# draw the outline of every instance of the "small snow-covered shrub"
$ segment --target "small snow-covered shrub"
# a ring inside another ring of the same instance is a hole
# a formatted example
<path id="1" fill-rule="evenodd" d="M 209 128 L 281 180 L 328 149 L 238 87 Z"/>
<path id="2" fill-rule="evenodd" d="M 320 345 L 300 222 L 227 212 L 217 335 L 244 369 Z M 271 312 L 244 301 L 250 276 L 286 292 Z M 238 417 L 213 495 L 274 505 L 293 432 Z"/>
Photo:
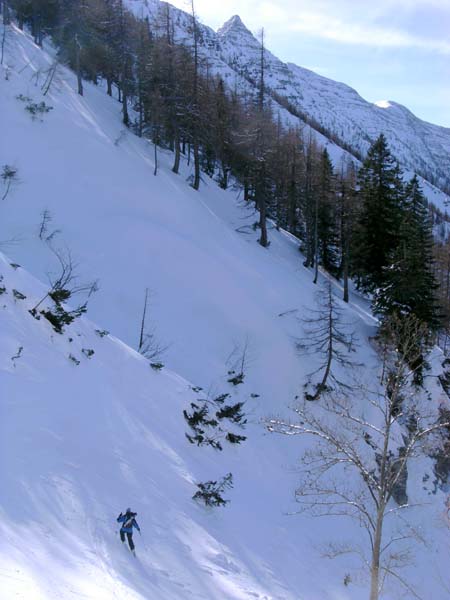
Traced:
<path id="1" fill-rule="evenodd" d="M 150 363 L 151 368 L 158 371 L 159 370 L 161 370 L 164 366 L 163 364 L 159 362 L 154 362 L 156 363 Z"/>
<path id="2" fill-rule="evenodd" d="M 194 500 L 204 503 L 208 507 L 217 507 L 226 505 L 229 501 L 223 497 L 225 491 L 233 487 L 233 478 L 231 473 L 229 473 L 219 481 L 213 481 L 213 480 L 197 484 L 198 490 L 193 497 Z"/>
<path id="3" fill-rule="evenodd" d="M 45 310 L 41 311 L 42 316 L 48 320 L 52 324 L 55 331 L 59 333 L 63 333 L 63 327 L 66 325 L 70 325 L 75 319 L 79 317 L 87 311 L 87 307 L 86 304 L 81 305 L 80 307 L 72 311 L 66 311 L 61 304 L 55 304 L 55 307 L 50 310 Z"/>
<path id="4" fill-rule="evenodd" d="M 4 164 L 0 175 L 4 188 L 4 190 L 1 196 L 1 200 L 4 201 L 7 197 L 12 187 L 18 181 L 17 172 L 18 174 L 18 169 L 10 165 Z"/>
<path id="5" fill-rule="evenodd" d="M 190 403 L 190 411 L 184 410 L 183 415 L 190 429 L 190 433 L 185 434 L 189 442 L 198 446 L 210 446 L 215 449 L 221 451 L 223 448 L 221 443 L 223 439 L 231 444 L 238 444 L 246 440 L 246 437 L 235 433 L 229 429 L 230 426 L 245 427 L 247 421 L 243 411 L 244 403 L 242 402 L 227 404 L 226 400 L 230 398 L 230 394 L 226 393 L 213 398 L 206 397 Z"/>
<path id="6" fill-rule="evenodd" d="M 232 384 L 236 386 L 244 383 L 245 374 L 242 372 L 236 374 L 235 371 L 230 371 L 227 373 L 231 376 L 227 381 Z"/>
<path id="7" fill-rule="evenodd" d="M 19 291 L 15 289 L 13 289 L 13 294 L 15 299 L 20 300 L 25 300 L 26 298 L 26 296 L 22 293 Z"/>
<path id="8" fill-rule="evenodd" d="M 15 98 L 25 103 L 25 109 L 31 116 L 32 120 L 36 120 L 38 119 L 42 121 L 42 117 L 46 114 L 53 110 L 53 107 L 46 104 L 45 101 L 38 102 L 33 102 L 31 98 L 22 94 L 20 94 Z"/>
<path id="9" fill-rule="evenodd" d="M 109 331 L 105 330 L 101 330 L 97 329 L 95 331 L 99 337 L 103 337 L 102 338 L 109 335 Z"/>
<path id="10" fill-rule="evenodd" d="M 77 366 L 80 365 L 80 362 L 76 357 L 71 354 L 70 353 L 68 359 Z"/>

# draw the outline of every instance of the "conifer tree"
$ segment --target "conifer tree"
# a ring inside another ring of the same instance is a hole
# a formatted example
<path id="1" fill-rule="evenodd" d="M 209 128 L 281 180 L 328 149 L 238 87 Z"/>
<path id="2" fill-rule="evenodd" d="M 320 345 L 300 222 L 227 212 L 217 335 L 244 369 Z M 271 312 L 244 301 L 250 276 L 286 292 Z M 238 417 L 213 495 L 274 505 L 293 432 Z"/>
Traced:
<path id="1" fill-rule="evenodd" d="M 315 266 L 316 251 L 315 253 L 317 234 L 317 229 L 318 205 L 316 167 L 317 145 L 316 141 L 310 133 L 308 142 L 305 146 L 304 157 L 304 175 L 302 184 L 301 205 L 302 219 L 303 217 L 305 258 L 304 265 L 306 268 Z"/>
<path id="2" fill-rule="evenodd" d="M 432 226 L 426 200 L 422 192 L 417 176 L 416 175 L 406 187 L 402 209 L 402 221 L 400 226 L 397 246 L 393 252 L 390 264 L 385 268 L 383 285 L 379 289 L 374 298 L 374 309 L 376 313 L 387 316 L 396 313 L 404 315 L 413 315 L 418 321 L 427 325 L 430 330 L 436 330 L 439 325 L 438 311 L 436 301 L 436 293 L 437 285 L 434 273 L 433 258 L 433 239 Z"/>
<path id="3" fill-rule="evenodd" d="M 263 247 L 267 247 L 269 244 L 267 232 L 267 175 L 267 151 L 265 123 L 268 113 L 265 104 L 265 54 L 264 29 L 261 29 L 261 39 L 260 66 L 257 112 L 257 145 L 256 168 L 256 178 L 255 185 L 256 199 L 260 217 L 259 222 L 260 231 L 261 231 L 259 242 Z"/>
<path id="4" fill-rule="evenodd" d="M 287 227 L 288 231 L 295 235 L 299 235 L 300 205 L 300 194 L 303 171 L 303 147 L 300 137 L 300 131 L 288 131 L 284 145 L 289 153 L 287 162 L 286 173 L 286 185 L 287 189 L 286 198 L 286 222 L 284 226 Z"/>
<path id="5" fill-rule="evenodd" d="M 338 269 L 338 238 L 337 221 L 335 197 L 335 178 L 331 161 L 327 149 L 324 149 L 320 156 L 318 167 L 318 183 L 316 193 L 316 248 L 315 252 L 316 256 L 315 265 L 316 272 L 314 282 L 317 283 L 318 267 L 319 262 L 328 273 L 336 274 Z"/>
<path id="6" fill-rule="evenodd" d="M 359 174 L 359 181 L 361 209 L 356 231 L 355 240 L 353 269 L 358 278 L 358 285 L 366 291 L 373 291 L 383 283 L 385 267 L 389 264 L 391 255 L 397 244 L 401 213 L 402 182 L 399 168 L 388 147 L 385 137 L 382 133 L 369 150 L 367 157 Z"/>
<path id="7" fill-rule="evenodd" d="M 200 133 L 199 130 L 200 125 L 199 120 L 200 113 L 199 104 L 199 33 L 197 17 L 194 5 L 194 0 L 191 0 L 192 29 L 193 41 L 193 71 L 192 94 L 192 125 L 191 129 L 193 149 L 194 159 L 194 178 L 192 184 L 193 190 L 199 190 L 200 184 L 200 151 L 199 147 L 200 143 L 199 138 Z"/>
<path id="8" fill-rule="evenodd" d="M 349 303 L 349 278 L 351 258 L 351 250 L 354 231 L 354 226 L 356 215 L 356 168 L 353 161 L 349 160 L 346 165 L 343 165 L 339 179 L 337 199 L 338 203 L 339 238 L 340 244 L 340 263 L 338 271 L 338 277 L 343 279 L 343 300 Z"/>
<path id="9" fill-rule="evenodd" d="M 128 108 L 128 101 L 133 92 L 133 57 L 131 49 L 129 14 L 124 6 L 123 0 L 118 0 L 116 21 L 117 43 L 117 54 L 120 66 L 119 70 L 120 76 L 120 87 L 122 94 L 122 120 L 124 125 L 128 127 L 130 123 Z"/>

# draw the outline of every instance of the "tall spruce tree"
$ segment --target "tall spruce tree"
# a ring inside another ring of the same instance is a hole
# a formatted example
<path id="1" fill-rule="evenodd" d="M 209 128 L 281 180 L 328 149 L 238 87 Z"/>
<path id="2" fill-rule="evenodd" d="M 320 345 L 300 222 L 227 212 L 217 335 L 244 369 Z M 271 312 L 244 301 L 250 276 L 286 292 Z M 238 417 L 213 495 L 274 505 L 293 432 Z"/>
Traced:
<path id="1" fill-rule="evenodd" d="M 357 276 L 359 286 L 366 291 L 373 291 L 382 285 L 384 278 L 384 270 L 389 265 L 391 256 L 397 245 L 401 214 L 402 183 L 400 170 L 388 147 L 385 136 L 381 134 L 371 147 L 359 175 L 359 192 L 361 205 L 359 219 L 357 224 L 353 257 L 353 272 Z"/>
<path id="2" fill-rule="evenodd" d="M 317 212 L 316 216 L 317 222 L 317 240 L 315 267 L 316 266 L 315 284 L 317 280 L 318 263 L 320 263 L 326 271 L 333 274 L 337 274 L 338 270 L 338 244 L 339 238 L 338 233 L 337 208 L 335 200 L 335 177 L 332 164 L 327 149 L 324 149 L 320 157 L 318 183 L 316 194 Z"/>
<path id="3" fill-rule="evenodd" d="M 402 221 L 400 226 L 397 246 L 392 253 L 390 264 L 384 269 L 384 281 L 374 297 L 374 311 L 379 314 L 387 316 L 397 313 L 404 315 L 412 315 L 419 321 L 427 325 L 430 330 L 436 330 L 439 325 L 439 318 L 436 297 L 437 284 L 434 273 L 433 256 L 433 238 L 432 225 L 426 200 L 422 192 L 416 175 L 406 187 L 402 207 Z"/>
<path id="4" fill-rule="evenodd" d="M 349 160 L 345 166 L 343 165 L 339 180 L 338 193 L 338 206 L 340 253 L 341 260 L 338 271 L 338 276 L 342 277 L 344 290 L 343 299 L 345 302 L 349 302 L 349 278 L 351 258 L 351 250 L 352 246 L 357 207 L 356 178 L 356 168 L 353 161 Z"/>

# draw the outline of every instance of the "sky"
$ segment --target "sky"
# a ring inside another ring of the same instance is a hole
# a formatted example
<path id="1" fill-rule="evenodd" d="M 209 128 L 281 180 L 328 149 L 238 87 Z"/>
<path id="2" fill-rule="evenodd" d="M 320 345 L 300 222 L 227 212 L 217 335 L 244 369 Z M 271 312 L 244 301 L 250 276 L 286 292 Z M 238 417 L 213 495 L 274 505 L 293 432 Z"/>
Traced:
<path id="1" fill-rule="evenodd" d="M 450 0 L 195 0 L 195 8 L 202 22 L 215 30 L 235 14 L 239 14 L 248 28 L 255 33 L 265 27 L 267 48 L 285 62 L 292 62 L 330 78 L 350 85 L 369 101 L 393 100 L 406 106 L 420 118 L 450 128 Z M 171 4 L 188 11 L 190 3 L 185 0 L 169 0 Z"/>

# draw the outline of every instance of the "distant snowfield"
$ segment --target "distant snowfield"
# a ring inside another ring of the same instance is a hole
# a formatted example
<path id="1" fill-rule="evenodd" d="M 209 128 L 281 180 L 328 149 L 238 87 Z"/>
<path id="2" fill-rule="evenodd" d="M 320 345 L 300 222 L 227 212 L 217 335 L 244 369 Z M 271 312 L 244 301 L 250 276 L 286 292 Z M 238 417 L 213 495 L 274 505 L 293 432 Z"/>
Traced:
<path id="1" fill-rule="evenodd" d="M 60 67 L 51 92 L 43 99 L 39 85 L 51 57 L 33 45 L 27 36 L 15 30 L 8 36 L 5 63 L 0 72 L 0 163 L 16 166 L 20 180 L 0 208 L 0 241 L 5 241 L 0 266 L 6 293 L 0 296 L 0 599 L 52 599 L 245 600 L 360 600 L 367 596 L 367 581 L 354 575 L 355 559 L 346 556 L 334 562 L 321 557 L 321 547 L 329 540 L 365 542 L 363 531 L 349 522 L 285 515 L 297 509 L 291 498 L 296 482 L 295 465 L 302 446 L 297 440 L 267 435 L 259 422 L 263 416 L 287 413 L 317 359 L 297 356 L 294 339 L 303 333 L 297 319 L 315 304 L 311 272 L 305 269 L 295 241 L 288 234 L 270 229 L 271 247 L 262 249 L 251 226 L 257 217 L 231 192 L 222 191 L 206 175 L 198 194 L 188 186 L 189 167 L 178 177 L 170 172 L 171 155 L 162 154 L 159 175 L 153 177 L 153 147 L 122 129 L 119 104 L 88 84 L 83 98 L 76 95 L 73 74 Z M 44 320 L 37 321 L 27 312 L 46 289 L 44 283 L 56 266 L 53 256 L 37 236 L 42 213 L 47 208 L 53 217 L 49 230 L 61 229 L 54 239 L 56 247 L 71 249 L 81 281 L 100 279 L 100 291 L 91 299 L 88 316 L 72 324 L 61 336 Z M 444 600 L 449 594 L 448 560 L 449 538 L 442 493 L 431 495 L 432 481 L 421 482 L 431 466 L 424 460 L 410 478 L 410 495 L 431 505 L 415 515 L 415 525 L 422 527 L 430 546 L 417 550 L 417 565 L 406 573 L 425 599 Z M 218 393 L 227 391 L 244 400 L 257 392 L 261 397 L 248 400 L 248 442 L 219 453 L 188 444 L 182 412 L 195 397 L 193 384 Z M 155 373 L 136 351 L 144 293 L 146 287 L 153 291 L 150 317 L 162 342 L 171 345 L 163 359 L 167 368 Z M 366 366 L 361 375 L 369 380 L 378 363 L 368 340 L 376 323 L 363 299 L 353 299 L 350 308 L 343 306 L 359 337 L 358 360 Z M 191 501 L 196 482 L 219 477 L 231 471 L 236 483 L 227 508 L 209 511 Z M 116 515 L 128 506 L 137 511 L 143 537 L 136 535 L 137 559 L 133 558 L 117 537 Z M 245 384 L 235 389 L 226 381 L 233 349 L 248 338 L 250 360 Z M 31 121 L 19 94 L 54 106 L 42 121 Z M 385 595 L 392 600 L 402 597 L 394 586 Z M 94 329 L 108 329 L 112 336 L 100 337 Z M 25 294 L 26 300 L 14 299 L 13 288 Z M 345 574 L 352 573 L 352 584 L 344 586 Z M 435 402 L 445 401 L 434 386 Z M 95 350 L 89 360 L 81 350 Z M 77 367 L 68 355 L 81 361 Z"/>
<path id="2" fill-rule="evenodd" d="M 374 103 L 377 107 L 387 109 L 391 107 L 392 106 L 390 102 L 386 100 L 381 100 Z"/>

